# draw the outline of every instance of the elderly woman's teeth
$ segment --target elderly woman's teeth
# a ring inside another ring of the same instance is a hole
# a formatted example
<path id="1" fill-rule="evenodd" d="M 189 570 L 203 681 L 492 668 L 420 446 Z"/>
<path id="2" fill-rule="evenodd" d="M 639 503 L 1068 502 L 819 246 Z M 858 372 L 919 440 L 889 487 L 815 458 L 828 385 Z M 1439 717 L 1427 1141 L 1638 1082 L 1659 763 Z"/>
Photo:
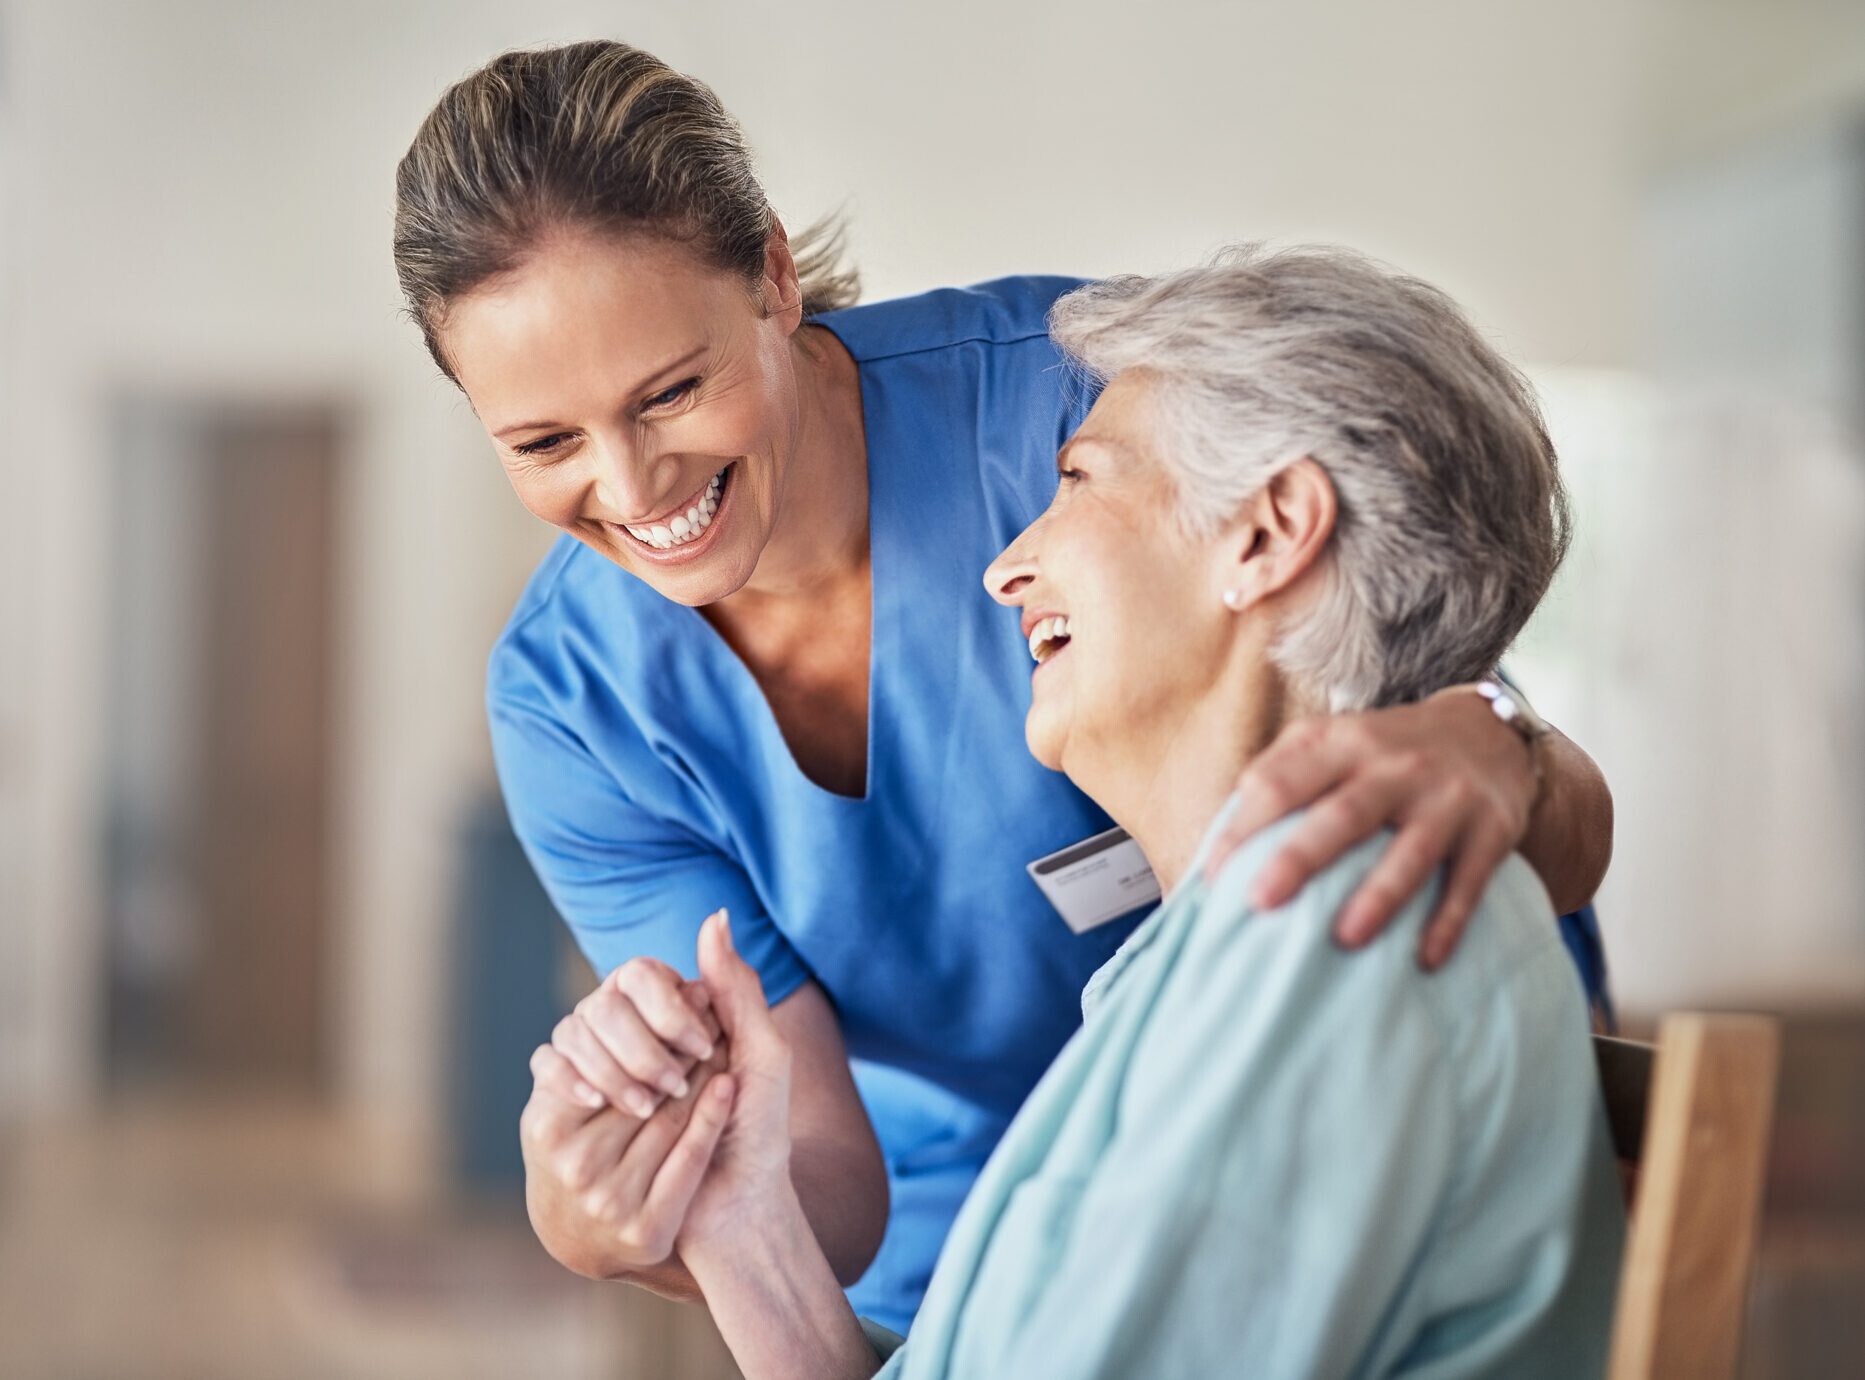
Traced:
<path id="1" fill-rule="evenodd" d="M 1041 620 L 1031 628 L 1028 641 L 1032 657 L 1039 663 L 1046 661 L 1064 646 L 1070 638 L 1068 618 L 1061 616 L 1052 616 Z"/>
<path id="2" fill-rule="evenodd" d="M 639 541 L 659 549 L 670 549 L 697 539 L 709 526 L 716 511 L 725 470 L 713 476 L 705 492 L 697 502 L 663 524 L 658 523 L 647 527 L 629 526 L 625 529 Z"/>

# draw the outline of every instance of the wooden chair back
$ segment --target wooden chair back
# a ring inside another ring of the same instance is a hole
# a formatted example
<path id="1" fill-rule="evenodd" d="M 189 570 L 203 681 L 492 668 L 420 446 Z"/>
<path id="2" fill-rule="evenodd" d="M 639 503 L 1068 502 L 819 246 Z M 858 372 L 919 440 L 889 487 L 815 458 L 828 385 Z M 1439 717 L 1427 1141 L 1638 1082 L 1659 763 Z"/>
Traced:
<path id="1" fill-rule="evenodd" d="M 1779 1027 L 1772 1018 L 1684 1013 L 1664 1018 L 1656 1046 L 1596 1035 L 1595 1048 L 1615 1148 L 1628 1175 L 1629 1233 L 1619 1288 L 1608 1380 L 1727 1380 L 1736 1373 L 1772 1123 L 1779 1052 Z"/>

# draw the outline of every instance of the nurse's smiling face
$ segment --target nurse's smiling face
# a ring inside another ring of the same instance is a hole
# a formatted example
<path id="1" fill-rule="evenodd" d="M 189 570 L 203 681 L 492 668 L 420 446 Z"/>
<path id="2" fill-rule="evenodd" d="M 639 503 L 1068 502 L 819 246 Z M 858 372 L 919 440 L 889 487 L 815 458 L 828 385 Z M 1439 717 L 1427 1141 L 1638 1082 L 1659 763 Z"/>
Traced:
<path id="1" fill-rule="evenodd" d="M 762 297 L 787 309 L 764 312 L 753 285 L 705 263 L 686 248 L 651 239 L 565 234 L 545 242 L 517 268 L 451 304 L 440 332 L 443 348 L 524 507 L 683 604 L 702 605 L 726 597 L 748 581 L 777 521 L 799 425 L 798 382 L 790 340 L 802 320 L 794 269 L 780 238 L 773 240 Z"/>
<path id="2" fill-rule="evenodd" d="M 1209 691 L 1236 644 L 1237 619 L 1222 603 L 1227 572 L 1225 534 L 1204 541 L 1187 536 L 1177 518 L 1177 493 L 1170 475 L 1151 447 L 1151 383 L 1142 374 L 1128 373 L 1114 378 L 1058 458 L 1059 488 L 1049 508 L 994 561 L 985 576 L 986 588 L 999 603 L 1022 609 L 1022 627 L 1037 660 L 1025 736 L 1032 752 L 1045 766 L 1066 772 L 1093 795 L 1097 769 L 1185 721 Z M 1056 637 L 1056 618 L 1066 619 L 1063 638 Z"/>

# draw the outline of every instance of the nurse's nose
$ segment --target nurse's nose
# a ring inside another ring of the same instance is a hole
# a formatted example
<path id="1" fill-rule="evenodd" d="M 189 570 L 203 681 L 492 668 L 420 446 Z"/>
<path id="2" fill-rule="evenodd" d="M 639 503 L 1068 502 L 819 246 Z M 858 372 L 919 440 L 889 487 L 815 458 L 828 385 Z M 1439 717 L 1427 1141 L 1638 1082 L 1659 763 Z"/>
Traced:
<path id="1" fill-rule="evenodd" d="M 984 577 L 984 584 L 988 594 L 998 603 L 1011 607 L 1020 606 L 1022 592 L 1033 580 L 1036 573 L 1035 544 L 1031 537 L 1033 525 L 1017 537 L 987 568 Z"/>
<path id="2" fill-rule="evenodd" d="M 594 467 L 593 482 L 597 497 L 614 521 L 637 523 L 654 514 L 655 492 L 648 458 L 635 446 L 614 438 L 593 438 L 588 450 Z"/>

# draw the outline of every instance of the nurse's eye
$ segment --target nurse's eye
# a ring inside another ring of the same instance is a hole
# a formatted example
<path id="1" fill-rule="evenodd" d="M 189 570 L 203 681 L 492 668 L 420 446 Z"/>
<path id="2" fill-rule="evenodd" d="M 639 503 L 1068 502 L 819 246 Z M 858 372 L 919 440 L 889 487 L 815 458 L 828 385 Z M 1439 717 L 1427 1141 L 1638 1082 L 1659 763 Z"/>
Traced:
<path id="1" fill-rule="evenodd" d="M 1081 471 L 1068 467 L 1060 467 L 1058 471 L 1059 483 L 1065 485 L 1078 481 L 1084 477 Z"/>
<path id="2" fill-rule="evenodd" d="M 548 436 L 513 447 L 516 453 L 528 456 L 547 456 L 561 448 L 561 443 L 569 439 L 569 433 L 555 433 Z"/>
<path id="3" fill-rule="evenodd" d="M 695 377 L 685 380 L 645 400 L 642 405 L 642 412 L 663 410 L 681 400 L 696 386 L 699 380 Z"/>

